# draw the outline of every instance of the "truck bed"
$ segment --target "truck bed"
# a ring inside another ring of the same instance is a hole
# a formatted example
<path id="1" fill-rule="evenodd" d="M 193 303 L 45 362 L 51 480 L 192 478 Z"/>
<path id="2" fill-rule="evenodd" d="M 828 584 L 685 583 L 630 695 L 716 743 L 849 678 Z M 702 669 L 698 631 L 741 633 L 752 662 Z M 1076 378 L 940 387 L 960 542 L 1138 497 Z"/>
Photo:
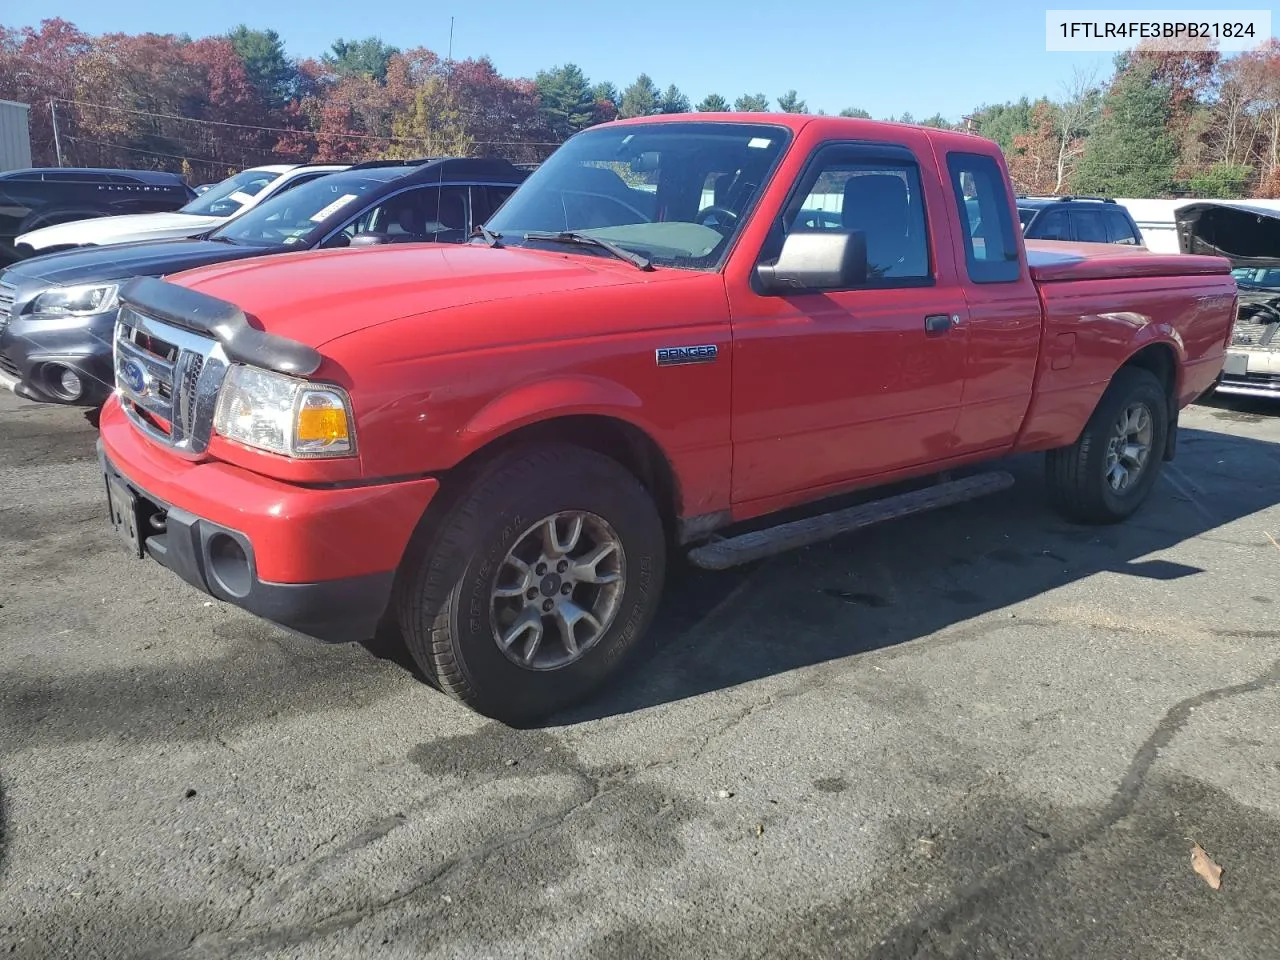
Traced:
<path id="1" fill-rule="evenodd" d="M 1144 248 L 1105 243 L 1084 243 L 1028 240 L 1026 246 L 1030 274 L 1037 283 L 1145 277 L 1230 274 L 1230 262 L 1224 258 L 1212 256 L 1154 253 Z"/>

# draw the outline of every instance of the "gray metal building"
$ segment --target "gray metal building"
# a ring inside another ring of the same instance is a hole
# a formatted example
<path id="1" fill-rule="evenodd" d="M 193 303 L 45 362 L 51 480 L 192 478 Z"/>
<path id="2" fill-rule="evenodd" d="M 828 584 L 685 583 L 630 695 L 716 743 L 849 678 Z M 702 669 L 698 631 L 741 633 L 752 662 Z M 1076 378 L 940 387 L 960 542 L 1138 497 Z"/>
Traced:
<path id="1" fill-rule="evenodd" d="M 0 172 L 17 169 L 29 168 L 32 164 L 29 125 L 29 105 L 0 99 Z"/>

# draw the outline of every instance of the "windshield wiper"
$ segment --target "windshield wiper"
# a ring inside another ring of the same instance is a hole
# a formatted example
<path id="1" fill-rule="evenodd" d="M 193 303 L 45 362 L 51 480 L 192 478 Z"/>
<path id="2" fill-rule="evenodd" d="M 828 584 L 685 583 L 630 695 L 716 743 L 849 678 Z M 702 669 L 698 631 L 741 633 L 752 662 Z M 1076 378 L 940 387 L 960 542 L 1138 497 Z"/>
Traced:
<path id="1" fill-rule="evenodd" d="M 610 241 L 577 231 L 544 232 L 536 231 L 524 233 L 524 239 L 529 240 L 568 243 L 594 246 L 604 250 L 616 257 L 632 264 L 642 270 L 653 270 L 651 260 L 639 254 L 628 250 Z"/>
<path id="2" fill-rule="evenodd" d="M 472 237 L 479 236 L 483 238 L 487 246 L 494 248 L 500 248 L 503 246 L 502 242 L 502 234 L 491 231 L 484 224 L 479 224 L 473 229 Z"/>

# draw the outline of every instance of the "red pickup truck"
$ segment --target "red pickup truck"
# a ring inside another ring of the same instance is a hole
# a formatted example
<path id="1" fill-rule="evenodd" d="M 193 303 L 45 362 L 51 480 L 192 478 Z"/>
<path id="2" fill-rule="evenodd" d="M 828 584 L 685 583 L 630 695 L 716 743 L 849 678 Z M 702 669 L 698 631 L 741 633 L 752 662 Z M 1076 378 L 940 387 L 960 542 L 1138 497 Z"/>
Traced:
<path id="1" fill-rule="evenodd" d="M 150 557 L 214 597 L 323 640 L 362 640 L 384 621 L 397 623 L 415 660 L 440 687 L 485 714 L 510 722 L 535 719 L 588 696 L 619 669 L 646 632 L 659 601 L 669 554 L 684 549 L 698 565 L 721 568 L 883 519 L 1001 489 L 1008 474 L 960 469 L 1014 452 L 1045 451 L 1054 504 L 1079 522 L 1119 522 L 1141 505 L 1174 449 L 1179 410 L 1215 383 L 1231 331 L 1238 293 L 1225 258 L 1157 255 L 1116 245 L 1023 244 L 1005 164 L 995 143 L 961 133 L 851 119 L 763 114 L 701 114 L 625 121 L 591 128 L 566 142 L 519 188 L 469 244 L 336 250 L 248 260 L 125 285 L 115 343 L 116 393 L 102 412 L 99 448 L 112 521 L 138 558 Z M 843 493 L 915 478 L 908 492 L 761 530 L 760 517 Z"/>

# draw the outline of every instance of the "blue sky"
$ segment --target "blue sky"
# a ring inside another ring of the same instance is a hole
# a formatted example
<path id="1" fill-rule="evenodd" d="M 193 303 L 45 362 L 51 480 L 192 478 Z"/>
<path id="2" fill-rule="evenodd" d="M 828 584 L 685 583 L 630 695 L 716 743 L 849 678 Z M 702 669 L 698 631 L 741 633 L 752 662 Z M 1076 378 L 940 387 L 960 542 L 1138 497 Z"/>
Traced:
<path id="1" fill-rule="evenodd" d="M 767 4 L 760 0 L 661 0 L 632 4 L 568 2 L 564 0 L 492 0 L 484 4 L 436 3 L 419 0 L 306 0 L 298 3 L 222 0 L 212 3 L 161 3 L 153 0 L 0 0 L 0 22 L 7 26 L 33 25 L 44 17 L 61 16 L 89 32 L 186 32 L 196 36 L 224 32 L 238 23 L 277 29 L 292 55 L 316 56 L 336 37 L 355 39 L 375 34 L 400 47 L 426 46 L 443 53 L 448 45 L 450 17 L 454 17 L 454 57 L 489 55 L 502 74 L 524 76 L 563 62 L 576 62 L 592 80 L 609 79 L 622 88 L 644 70 L 662 87 L 673 82 L 695 101 L 713 91 L 732 99 L 743 93 L 764 92 L 773 98 L 794 87 L 812 110 L 859 106 L 879 117 L 910 111 L 919 120 L 937 111 L 952 120 L 982 103 L 1045 94 L 1057 96 L 1077 65 L 1108 73 L 1112 55 L 1045 52 L 1044 6 L 1009 0 L 960 5 L 942 0 L 899 0 L 889 3 L 821 0 Z M 1196 5 L 1130 1 L 1113 5 L 1127 9 L 1196 9 Z"/>

